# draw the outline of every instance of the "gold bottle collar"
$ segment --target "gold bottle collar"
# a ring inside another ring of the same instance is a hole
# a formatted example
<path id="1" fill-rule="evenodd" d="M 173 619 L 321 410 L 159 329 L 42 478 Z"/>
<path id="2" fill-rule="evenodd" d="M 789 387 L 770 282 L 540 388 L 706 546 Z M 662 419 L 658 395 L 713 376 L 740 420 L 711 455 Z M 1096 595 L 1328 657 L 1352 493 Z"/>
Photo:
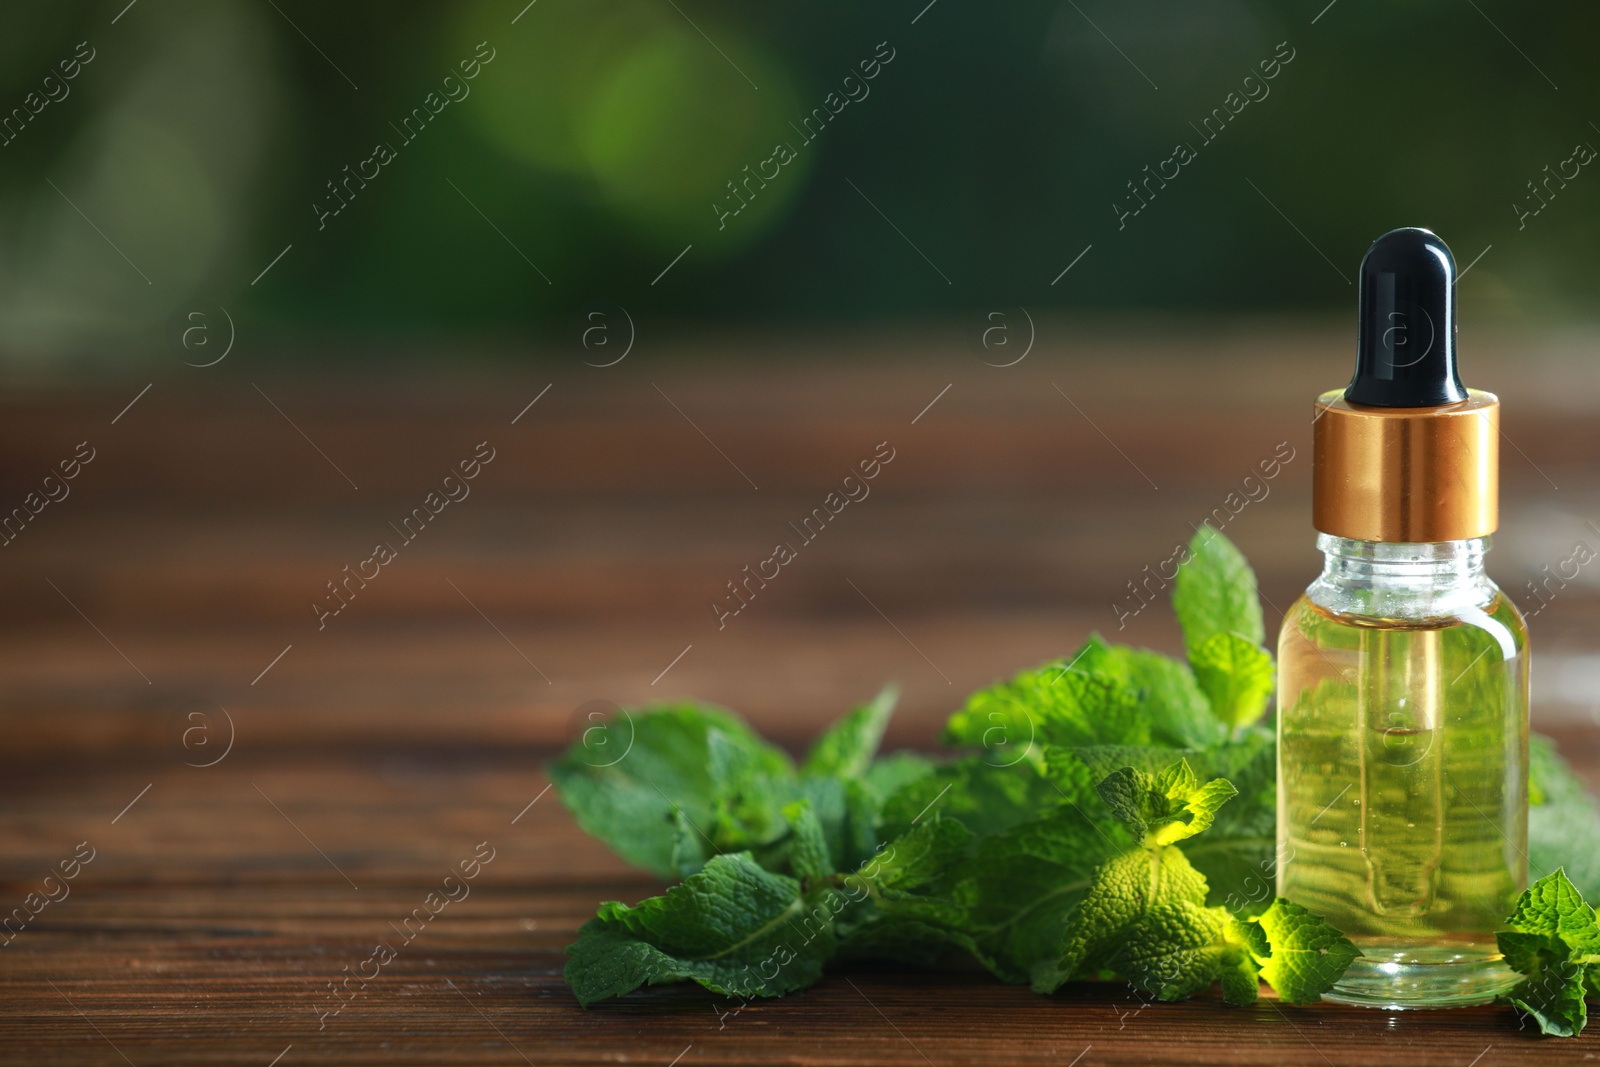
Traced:
<path id="1" fill-rule="evenodd" d="M 1468 399 L 1455 404 L 1424 408 L 1387 408 L 1353 405 L 1344 399 L 1342 388 L 1319 396 L 1314 427 L 1313 524 L 1318 531 L 1356 540 L 1390 542 L 1439 542 L 1481 537 L 1492 533 L 1498 526 L 1498 472 L 1499 402 L 1495 394 L 1468 389 Z"/>

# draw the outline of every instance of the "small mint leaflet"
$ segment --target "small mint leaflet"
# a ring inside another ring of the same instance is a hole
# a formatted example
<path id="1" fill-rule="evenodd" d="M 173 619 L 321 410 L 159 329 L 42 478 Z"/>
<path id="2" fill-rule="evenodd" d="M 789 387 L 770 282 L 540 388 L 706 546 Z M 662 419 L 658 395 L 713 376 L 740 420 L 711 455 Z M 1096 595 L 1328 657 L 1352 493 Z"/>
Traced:
<path id="1" fill-rule="evenodd" d="M 800 768 L 801 775 L 861 778 L 870 768 L 898 698 L 898 687 L 891 685 L 883 688 L 871 702 L 852 711 L 832 725 L 812 746 Z"/>
<path id="2" fill-rule="evenodd" d="M 1114 815 L 1140 836 L 1145 848 L 1159 848 L 1199 834 L 1212 825 L 1218 811 L 1225 802 L 1237 795 L 1237 790 L 1226 779 L 1214 779 L 1200 785 L 1186 758 L 1155 774 L 1128 767 L 1119 769 L 1102 780 L 1096 788 Z"/>
<path id="3" fill-rule="evenodd" d="M 1253 644 L 1262 645 L 1265 634 L 1255 574 L 1239 550 L 1221 533 L 1207 525 L 1201 527 L 1190 542 L 1187 557 L 1181 564 L 1175 581 L 1173 607 L 1183 633 L 1185 645 L 1191 657 L 1214 633 L 1234 632 Z"/>
<path id="4" fill-rule="evenodd" d="M 1260 977 L 1273 987 L 1281 1001 L 1291 1004 L 1315 1003 L 1341 977 L 1351 961 L 1361 954 L 1351 941 L 1324 919 L 1289 901 L 1279 898 L 1260 916 L 1242 923 L 1249 951 L 1259 969 Z"/>
<path id="5" fill-rule="evenodd" d="M 807 897 L 795 879 L 764 870 L 748 853 L 714 856 L 701 870 L 661 895 L 631 906 L 609 901 L 579 932 L 579 938 L 569 949 L 565 977 L 582 1005 L 630 992 L 643 985 L 690 979 L 715 992 L 739 996 L 773 996 L 811 985 L 820 977 L 823 962 L 835 952 L 834 916 L 848 904 L 836 890 L 826 889 Z"/>
<path id="6" fill-rule="evenodd" d="M 1264 649 L 1233 631 L 1213 633 L 1190 653 L 1190 663 L 1200 687 L 1207 697 L 1213 714 L 1223 723 L 1232 728 L 1246 726 L 1260 718 L 1274 689 L 1275 671 L 1272 656 Z"/>
<path id="7" fill-rule="evenodd" d="M 1533 1019 L 1545 1035 L 1572 1037 L 1582 1032 L 1586 1024 L 1585 994 L 1600 967 L 1600 931 L 1594 911 L 1561 869 L 1529 886 L 1519 897 L 1506 923 L 1509 929 L 1498 934 L 1496 939 L 1508 965 L 1525 976 L 1523 981 L 1502 999 Z"/>

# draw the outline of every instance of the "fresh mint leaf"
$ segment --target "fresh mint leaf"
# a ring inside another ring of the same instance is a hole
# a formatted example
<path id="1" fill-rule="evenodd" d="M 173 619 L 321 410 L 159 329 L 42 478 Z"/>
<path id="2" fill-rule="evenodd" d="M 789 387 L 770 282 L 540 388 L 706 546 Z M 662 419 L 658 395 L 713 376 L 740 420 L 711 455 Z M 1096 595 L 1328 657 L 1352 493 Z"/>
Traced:
<path id="1" fill-rule="evenodd" d="M 1154 775 L 1171 766 L 1175 759 L 1181 758 L 1193 760 L 1202 757 L 1199 749 L 1180 749 L 1151 745 L 1096 745 L 1069 748 L 1054 746 L 1046 752 L 1045 765 L 1053 773 L 1076 762 L 1087 768 L 1094 782 L 1098 783 L 1109 775 L 1124 768 L 1130 768 Z"/>
<path id="2" fill-rule="evenodd" d="M 1134 848 L 1095 867 L 1083 899 L 1062 927 L 1054 956 L 1033 967 L 1034 990 L 1048 993 L 1070 978 L 1110 969 L 1160 999 L 1178 999 L 1203 989 L 1218 978 L 1221 952 L 1216 944 L 1228 920 L 1224 910 L 1205 908 L 1206 882 L 1177 848 Z"/>
<path id="3" fill-rule="evenodd" d="M 823 879 L 836 872 L 824 832 L 809 800 L 803 799 L 784 806 L 783 813 L 791 828 L 788 849 L 788 865 L 800 879 Z"/>
<path id="4" fill-rule="evenodd" d="M 1115 816 L 1129 826 L 1148 849 L 1169 845 L 1202 832 L 1211 825 L 1220 807 L 1238 792 L 1226 779 L 1214 779 L 1201 785 L 1186 759 L 1179 761 L 1155 775 L 1127 766 L 1107 776 L 1095 787 Z"/>
<path id="5" fill-rule="evenodd" d="M 1259 997 L 1260 966 L 1255 955 L 1251 950 L 1251 935 L 1245 921 L 1236 917 L 1229 920 L 1223 931 L 1223 946 L 1220 956 L 1220 981 L 1225 1002 L 1237 1006 L 1247 1006 L 1256 1002 Z"/>
<path id="6" fill-rule="evenodd" d="M 1225 906 L 1235 914 L 1253 915 L 1268 906 L 1275 895 L 1276 862 L 1276 745 L 1273 729 L 1259 726 L 1244 729 L 1235 742 L 1186 755 L 1200 778 L 1225 778 L 1238 789 L 1238 796 L 1220 808 L 1211 827 L 1202 835 L 1183 844 L 1186 857 L 1206 876 L 1210 890 L 1207 904 Z"/>
<path id="7" fill-rule="evenodd" d="M 1528 855 L 1530 869 L 1537 874 L 1563 868 L 1568 879 L 1586 898 L 1600 900 L 1600 804 L 1557 753 L 1554 742 L 1546 736 L 1530 734 L 1529 777 L 1530 797 Z"/>
<path id="8" fill-rule="evenodd" d="M 1281 1001 L 1291 1004 L 1315 1003 L 1342 975 L 1352 960 L 1361 954 L 1351 942 L 1325 920 L 1299 905 L 1279 898 L 1258 917 L 1238 923 L 1261 978 L 1272 986 Z"/>
<path id="9" fill-rule="evenodd" d="M 1097 782 L 1126 766 L 1153 776 L 1171 765 L 1177 757 L 1187 760 L 1199 779 L 1225 778 L 1239 790 L 1236 798 L 1221 806 L 1205 833 L 1184 843 L 1185 855 L 1206 878 L 1210 889 L 1208 905 L 1225 905 L 1234 913 L 1260 912 L 1274 897 L 1276 825 L 1276 748 L 1273 730 L 1263 726 L 1243 729 L 1234 742 L 1203 749 L 1176 749 L 1151 746 L 1097 746 L 1045 749 L 1046 773 L 1056 776 L 1062 767 L 1085 766 Z"/>
<path id="10" fill-rule="evenodd" d="M 1216 718 L 1231 728 L 1246 726 L 1260 718 L 1273 691 L 1275 680 L 1275 670 L 1272 657 L 1265 649 L 1234 632 L 1215 632 L 1190 652 L 1190 664 Z"/>
<path id="11" fill-rule="evenodd" d="M 926 758 L 904 751 L 874 761 L 863 777 L 851 779 L 806 779 L 806 784 L 840 782 L 845 806 L 845 817 L 839 833 L 841 869 L 852 869 L 869 857 L 888 835 L 884 831 L 884 809 L 889 799 L 912 783 L 933 773 L 934 764 Z"/>
<path id="12" fill-rule="evenodd" d="M 869 771 L 898 698 L 899 690 L 895 685 L 885 686 L 870 703 L 855 709 L 834 724 L 813 744 L 800 768 L 801 775 L 822 777 L 859 778 Z"/>
<path id="13" fill-rule="evenodd" d="M 1227 731 L 1212 713 L 1210 703 L 1189 667 L 1183 662 L 1150 650 L 1107 643 L 1096 633 L 1068 661 L 1074 669 L 1115 681 L 1136 692 L 1141 715 L 1149 724 L 1150 740 L 1156 744 L 1180 748 L 1202 748 L 1222 742 Z"/>
<path id="14" fill-rule="evenodd" d="M 679 873 L 674 857 L 683 838 L 676 827 L 678 811 L 709 840 L 707 852 L 736 851 L 768 843 L 788 829 L 780 808 L 798 795 L 794 768 L 787 755 L 764 741 L 733 714 L 703 705 L 677 704 L 624 713 L 624 720 L 594 727 L 548 768 L 563 802 L 587 833 L 602 840 L 624 859 L 666 878 Z M 604 730 L 606 745 L 596 744 L 596 732 Z"/>
<path id="15" fill-rule="evenodd" d="M 972 756 L 939 766 L 933 772 L 908 784 L 884 806 L 883 834 L 891 840 L 910 830 L 924 813 L 956 819 L 981 838 L 1033 820 L 1070 805 L 1099 806 L 1090 773 L 1081 762 L 1071 760 L 1049 761 L 1049 769 L 1040 768 L 1033 760 L 1010 766 L 990 764 L 987 756 Z"/>
<path id="16" fill-rule="evenodd" d="M 974 837 L 960 822 L 934 815 L 888 844 L 882 851 L 863 864 L 857 874 L 877 894 L 903 894 L 927 886 L 949 871 Z"/>
<path id="17" fill-rule="evenodd" d="M 1498 943 L 1508 965 L 1527 977 L 1503 999 L 1536 1021 L 1543 1033 L 1556 1036 L 1576 1036 L 1586 1025 L 1585 995 L 1600 966 L 1600 931 L 1594 911 L 1561 869 L 1529 886 L 1518 898 L 1513 912 L 1506 922 L 1509 929 L 1497 935 Z"/>
<path id="18" fill-rule="evenodd" d="M 1183 633 L 1186 648 L 1191 658 L 1215 633 L 1234 632 L 1256 646 L 1264 643 L 1265 633 L 1254 573 L 1241 553 L 1225 536 L 1210 526 L 1201 526 L 1190 543 L 1188 557 L 1180 564 L 1173 595 L 1173 607 Z"/>
<path id="19" fill-rule="evenodd" d="M 918 754 L 901 751 L 875 760 L 862 778 L 876 796 L 886 800 L 907 785 L 932 773 L 936 765 L 932 760 Z"/>
<path id="20" fill-rule="evenodd" d="M 951 873 L 973 837 L 959 822 L 931 815 L 908 832 L 887 843 L 842 882 L 843 891 L 852 899 L 868 899 L 871 905 L 841 923 L 841 955 L 850 958 L 874 958 L 929 963 L 953 948 L 971 952 L 977 947 L 962 933 L 963 908 L 948 897 Z"/>
<path id="21" fill-rule="evenodd" d="M 709 857 L 716 854 L 713 846 L 691 822 L 681 808 L 674 808 L 670 814 L 671 831 L 672 835 L 670 860 L 672 868 L 680 878 L 688 877 L 702 868 Z"/>
<path id="22" fill-rule="evenodd" d="M 742 997 L 777 995 L 810 985 L 820 977 L 823 962 L 835 952 L 833 888 L 826 888 L 805 897 L 797 880 L 765 870 L 746 853 L 714 856 L 701 870 L 665 892 L 631 907 L 617 902 L 602 903 L 597 916 L 580 928 L 578 940 L 569 948 L 565 978 L 583 1006 L 651 984 L 690 979 L 715 992 Z"/>
<path id="23" fill-rule="evenodd" d="M 947 744 L 982 747 L 996 764 L 1011 765 L 1036 756 L 1040 745 L 1144 744 L 1150 740 L 1150 723 L 1140 713 L 1137 692 L 1114 678 L 1082 672 L 1069 661 L 1056 661 L 970 695 L 964 707 L 949 719 L 944 733 Z"/>
<path id="24" fill-rule="evenodd" d="M 969 951 L 1001 978 L 1014 982 L 1031 982 L 1035 969 L 1053 963 L 1071 918 L 1089 889 L 1094 870 L 1101 863 L 1132 848 L 1136 844 L 1126 829 L 1111 819 L 1093 820 L 1078 806 L 1064 806 L 1047 815 L 980 839 L 950 876 L 947 896 L 961 907 L 956 927 L 970 942 Z"/>

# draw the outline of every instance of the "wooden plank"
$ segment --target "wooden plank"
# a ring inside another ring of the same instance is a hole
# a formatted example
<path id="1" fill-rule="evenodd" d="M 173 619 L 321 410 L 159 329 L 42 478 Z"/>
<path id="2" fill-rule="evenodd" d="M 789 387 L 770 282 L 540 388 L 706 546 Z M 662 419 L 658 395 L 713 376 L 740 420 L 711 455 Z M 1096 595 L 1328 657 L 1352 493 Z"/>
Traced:
<path id="1" fill-rule="evenodd" d="M 661 888 L 576 830 L 538 766 L 580 729 L 586 703 L 695 696 L 732 706 L 790 750 L 890 679 L 906 690 L 889 744 L 933 750 L 941 723 L 968 690 L 1072 649 L 1092 628 L 1173 653 L 1179 637 L 1163 603 L 1137 614 L 1120 633 L 1112 604 L 1282 439 L 1305 450 L 1228 529 L 1258 566 L 1266 599 L 1285 608 L 1318 565 L 1307 520 L 1309 399 L 1349 354 L 1344 334 L 1219 334 L 1156 344 L 1093 337 L 1047 345 L 1010 375 L 932 336 L 915 364 L 862 364 L 874 341 L 843 344 L 834 363 L 785 361 L 796 349 L 767 342 L 771 363 L 635 362 L 618 374 L 465 374 L 455 382 L 334 380 L 257 382 L 362 488 L 353 488 L 241 377 L 158 383 L 115 427 L 109 421 L 139 388 L 9 394 L 0 399 L 0 504 L 13 504 L 82 439 L 101 450 L 72 487 L 0 551 L 0 906 L 15 907 L 82 840 L 97 852 L 70 889 L 0 951 L 0 1061 L 30 1064 L 295 1063 L 969 1063 L 1413 1063 L 1463 1066 L 1592 1058 L 1595 1039 L 1534 1041 L 1500 1008 L 1404 1015 L 1335 1007 L 1226 1009 L 1214 997 L 1142 1008 L 1124 985 L 1084 983 L 1047 999 L 999 983 L 961 959 L 930 970 L 845 968 L 805 993 L 740 1009 L 692 987 L 659 988 L 582 1012 L 561 983 L 562 950 L 601 899 L 636 900 Z M 1554 349 L 1525 360 L 1521 337 L 1489 343 L 1474 384 L 1517 388 L 1523 402 L 1507 409 L 1506 499 L 1507 533 L 1490 564 L 1512 592 L 1564 549 L 1565 532 L 1600 495 L 1600 424 L 1568 394 L 1584 367 Z M 309 606 L 320 589 L 485 436 L 501 451 L 472 492 L 322 630 Z M 881 439 L 900 450 L 874 488 L 722 629 L 709 604 Z M 329 982 L 361 962 L 457 863 L 485 840 L 497 851 L 467 899 L 449 906 L 352 1004 L 319 1027 Z M 1565 588 L 1533 628 L 1544 663 L 1589 652 L 1600 603 L 1587 577 Z M 1600 741 L 1581 687 L 1534 713 L 1591 782 L 1600 785 Z M 762 486 L 755 491 L 660 394 L 664 392 Z M 513 428 L 516 411 L 552 380 L 552 390 Z"/>

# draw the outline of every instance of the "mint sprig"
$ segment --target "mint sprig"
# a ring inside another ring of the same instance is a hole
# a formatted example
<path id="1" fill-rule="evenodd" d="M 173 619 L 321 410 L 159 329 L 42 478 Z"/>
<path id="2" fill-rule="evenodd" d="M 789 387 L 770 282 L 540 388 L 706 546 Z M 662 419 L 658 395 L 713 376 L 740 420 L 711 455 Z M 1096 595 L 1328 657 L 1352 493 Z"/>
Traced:
<path id="1" fill-rule="evenodd" d="M 1498 945 L 1508 965 L 1526 977 L 1504 999 L 1522 1014 L 1533 1019 L 1545 1035 L 1574 1037 L 1584 1029 L 1587 1019 L 1585 996 L 1600 987 L 1600 931 L 1595 912 L 1561 869 L 1531 884 L 1520 896 L 1507 923 L 1509 929 L 1497 935 Z"/>
<path id="2" fill-rule="evenodd" d="M 1252 571 L 1232 543 L 1208 527 L 1197 532 L 1179 574 L 1173 599 L 1187 650 L 1184 660 L 1091 637 L 1073 653 L 972 694 L 949 719 L 943 738 L 968 754 L 946 761 L 878 751 L 896 699 L 892 688 L 838 720 L 797 763 L 728 711 L 692 703 L 631 711 L 591 729 L 549 769 L 562 798 L 584 828 L 631 862 L 679 884 L 637 904 L 605 903 L 570 947 L 567 980 L 584 1006 L 660 982 L 689 981 L 737 998 L 780 995 L 810 985 L 836 960 L 866 958 L 927 965 L 954 951 L 971 955 L 1001 979 L 1049 992 L 1068 981 L 1116 975 L 1153 997 L 1178 1000 L 1219 983 L 1227 1003 L 1253 1003 L 1264 980 L 1285 1004 L 1309 1003 L 1331 987 L 1358 952 L 1326 920 L 1274 895 L 1275 735 L 1257 723 L 1275 683 Z M 1576 1033 L 1584 1023 L 1583 994 L 1600 987 L 1600 930 L 1578 891 L 1600 892 L 1600 808 L 1544 739 L 1535 738 L 1530 771 L 1533 802 L 1529 851 L 1536 870 L 1577 849 L 1567 873 L 1529 888 L 1500 943 L 1509 962 L 1529 976 L 1509 1000 L 1549 1033 Z"/>

